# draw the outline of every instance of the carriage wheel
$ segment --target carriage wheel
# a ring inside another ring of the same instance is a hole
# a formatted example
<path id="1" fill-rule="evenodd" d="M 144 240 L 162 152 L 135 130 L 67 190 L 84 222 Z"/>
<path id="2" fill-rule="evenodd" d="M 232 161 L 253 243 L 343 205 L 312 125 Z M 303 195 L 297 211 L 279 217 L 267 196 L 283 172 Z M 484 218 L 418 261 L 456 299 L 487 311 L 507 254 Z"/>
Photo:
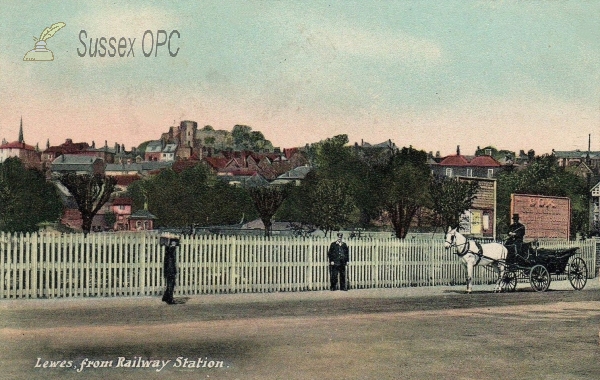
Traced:
<path id="1" fill-rule="evenodd" d="M 551 280 L 550 275 L 546 267 L 538 264 L 531 268 L 530 273 L 530 282 L 531 286 L 534 290 L 538 292 L 542 292 L 546 291 L 549 287 Z"/>
<path id="2" fill-rule="evenodd" d="M 568 264 L 568 278 L 572 286 L 575 290 L 579 290 L 583 289 L 587 281 L 587 277 L 588 273 L 586 264 L 584 260 L 579 257 L 575 257 L 570 260 Z"/>
<path id="3" fill-rule="evenodd" d="M 501 282 L 501 289 L 504 290 L 509 291 L 511 292 L 516 290 L 517 282 L 517 276 L 515 272 L 513 271 L 509 271 L 507 270 L 504 274 L 504 275 Z"/>

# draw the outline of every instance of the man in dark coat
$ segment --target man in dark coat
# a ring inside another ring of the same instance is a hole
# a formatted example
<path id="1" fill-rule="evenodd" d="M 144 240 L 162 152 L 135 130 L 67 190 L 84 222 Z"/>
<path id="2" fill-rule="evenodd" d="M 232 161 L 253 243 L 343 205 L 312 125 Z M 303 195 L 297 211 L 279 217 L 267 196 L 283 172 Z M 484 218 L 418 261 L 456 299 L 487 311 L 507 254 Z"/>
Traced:
<path id="1" fill-rule="evenodd" d="M 162 298 L 162 300 L 168 304 L 174 304 L 173 294 L 175 285 L 176 276 L 177 274 L 176 259 L 175 255 L 177 247 L 177 240 L 169 240 L 169 244 L 165 248 L 165 252 L 163 270 L 163 274 L 166 281 L 166 288 Z"/>
<path id="2" fill-rule="evenodd" d="M 328 257 L 330 273 L 330 290 L 332 291 L 337 290 L 338 276 L 339 276 L 340 289 L 346 291 L 348 290 L 346 280 L 346 267 L 349 261 L 349 249 L 346 243 L 342 241 L 343 233 L 337 233 L 338 239 L 330 245 L 328 252 Z"/>
<path id="3" fill-rule="evenodd" d="M 505 245 L 513 247 L 513 252 L 518 255 L 521 251 L 526 230 L 525 226 L 519 222 L 519 214 L 513 214 L 513 223 L 509 226 L 508 231 L 509 236 L 507 240 Z"/>

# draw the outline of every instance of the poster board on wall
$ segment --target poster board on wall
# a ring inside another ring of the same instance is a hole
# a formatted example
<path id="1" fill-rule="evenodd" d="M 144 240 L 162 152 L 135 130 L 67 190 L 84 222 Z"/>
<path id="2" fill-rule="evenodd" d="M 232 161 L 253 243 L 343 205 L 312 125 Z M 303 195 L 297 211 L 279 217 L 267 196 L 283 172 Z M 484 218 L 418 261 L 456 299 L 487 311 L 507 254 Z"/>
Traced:
<path id="1" fill-rule="evenodd" d="M 473 236 L 489 238 L 495 238 L 496 234 L 496 214 L 497 184 L 496 179 L 465 177 L 459 177 L 459 180 L 464 181 L 474 182 L 478 183 L 479 187 L 472 205 L 471 209 L 464 213 L 461 223 L 461 231 Z"/>
<path id="2" fill-rule="evenodd" d="M 568 239 L 570 234 L 570 224 L 571 206 L 569 197 L 557 197 L 523 194 L 511 194 L 511 215 L 515 214 L 519 214 L 520 222 L 525 225 L 526 231 L 525 239 L 554 238 Z"/>

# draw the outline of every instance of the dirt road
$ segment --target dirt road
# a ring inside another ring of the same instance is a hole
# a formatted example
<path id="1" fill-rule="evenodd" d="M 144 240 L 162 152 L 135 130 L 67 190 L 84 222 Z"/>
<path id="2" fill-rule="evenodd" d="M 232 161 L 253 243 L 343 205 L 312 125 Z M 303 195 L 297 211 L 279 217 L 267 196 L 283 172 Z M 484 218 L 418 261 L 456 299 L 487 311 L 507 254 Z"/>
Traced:
<path id="1" fill-rule="evenodd" d="M 160 297 L 94 299 L 10 300 L 0 302 L 0 378 L 15 379 L 61 378 L 66 379 L 168 378 L 197 379 L 485 379 L 600 379 L 600 287 L 595 279 L 582 291 L 577 292 L 561 284 L 554 284 L 547 293 L 534 293 L 523 283 L 515 294 L 492 294 L 489 287 L 476 287 L 474 295 L 463 294 L 463 287 L 356 290 L 348 292 L 321 292 L 195 296 L 188 299 L 180 298 L 181 304 L 170 306 L 160 302 Z"/>

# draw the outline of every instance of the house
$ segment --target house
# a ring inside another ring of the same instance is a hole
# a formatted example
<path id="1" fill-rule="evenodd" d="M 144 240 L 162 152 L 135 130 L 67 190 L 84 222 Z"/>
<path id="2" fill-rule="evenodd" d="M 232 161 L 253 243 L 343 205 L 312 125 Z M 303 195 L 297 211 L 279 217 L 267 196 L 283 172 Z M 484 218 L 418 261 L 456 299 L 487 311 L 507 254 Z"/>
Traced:
<path id="1" fill-rule="evenodd" d="M 25 144 L 23 136 L 23 131 L 22 118 L 21 121 L 18 140 L 10 143 L 4 141 L 0 146 L 0 163 L 11 157 L 19 158 L 23 163 L 26 168 L 30 168 L 41 169 L 41 156 L 38 150 L 33 146 Z"/>
<path id="2" fill-rule="evenodd" d="M 105 163 L 110 164 L 114 163 L 115 161 L 116 150 L 108 147 L 107 141 L 105 141 L 105 145 L 101 148 L 95 148 L 95 142 L 92 142 L 92 146 L 83 150 L 77 154 L 89 156 L 98 157 L 102 159 Z"/>
<path id="3" fill-rule="evenodd" d="M 583 151 L 578 149 L 570 151 L 558 151 L 553 149 L 552 153 L 555 157 L 559 165 L 563 167 L 576 166 L 582 163 L 585 163 L 589 169 L 595 173 L 596 175 L 600 173 L 600 151 L 592 151 L 588 149 Z"/>
<path id="4" fill-rule="evenodd" d="M 249 186 L 253 187 L 260 186 L 265 186 L 270 183 L 256 171 L 241 169 L 243 170 L 235 170 L 223 172 L 220 172 L 217 174 L 217 178 L 232 186 L 240 186 L 244 187 Z"/>
<path id="5" fill-rule="evenodd" d="M 472 157 L 468 157 L 460 154 L 460 149 L 458 146 L 456 155 L 447 156 L 438 163 L 433 163 L 430 166 L 434 175 L 450 177 L 465 177 L 488 178 L 496 178 L 499 173 L 503 170 L 503 166 L 499 162 L 489 155 L 485 155 Z"/>
<path id="6" fill-rule="evenodd" d="M 64 143 L 57 146 L 50 146 L 49 140 L 46 145 L 46 149 L 42 153 L 41 157 L 43 166 L 48 168 L 55 159 L 64 154 L 76 154 L 80 153 L 84 151 L 90 147 L 88 143 L 83 142 L 77 143 L 73 143 L 72 139 L 66 139 Z"/>
<path id="7" fill-rule="evenodd" d="M 121 231 L 129 229 L 129 218 L 132 214 L 132 210 L 133 200 L 127 197 L 121 197 L 114 199 L 111 206 L 111 210 L 115 217 L 116 218 L 114 226 L 112 228 L 116 231 Z"/>
<path id="8" fill-rule="evenodd" d="M 116 163 L 114 164 L 106 164 L 105 169 L 105 174 L 111 176 L 116 176 L 114 177 L 122 176 L 141 175 L 143 170 L 142 169 L 142 163 Z"/>
<path id="9" fill-rule="evenodd" d="M 592 187 L 591 192 L 590 222 L 590 229 L 600 236 L 600 181 L 594 186 Z"/>
<path id="10" fill-rule="evenodd" d="M 60 223 L 65 226 L 72 229 L 81 231 L 83 222 L 82 217 L 77 204 L 75 200 L 67 188 L 58 181 L 53 182 L 58 190 L 59 196 L 63 205 L 63 212 L 60 219 Z"/>
<path id="11" fill-rule="evenodd" d="M 142 177 L 138 174 L 134 174 L 130 175 L 123 175 L 113 176 L 116 180 L 115 191 L 115 193 L 119 194 L 128 192 L 127 191 L 129 186 L 134 182 L 142 179 Z"/>
<path id="12" fill-rule="evenodd" d="M 163 142 L 159 140 L 157 141 L 150 141 L 147 145 L 145 150 L 144 159 L 146 161 L 160 161 L 161 159 L 163 147 Z"/>
<path id="13" fill-rule="evenodd" d="M 152 214 L 146 209 L 142 209 L 135 212 L 130 215 L 128 220 L 129 224 L 129 230 L 133 231 L 152 230 L 154 229 L 154 221 L 158 218 Z"/>
<path id="14" fill-rule="evenodd" d="M 222 152 L 218 155 L 214 156 L 203 157 L 202 160 L 216 173 L 219 178 L 224 179 L 231 183 L 231 177 L 250 177 L 257 174 L 269 181 L 275 180 L 279 176 L 293 169 L 298 166 L 304 166 L 309 163 L 303 153 L 296 149 L 284 150 L 284 153 L 258 153 L 246 151 L 226 152 Z"/>
<path id="15" fill-rule="evenodd" d="M 167 143 L 162 150 L 160 158 L 160 161 L 175 161 L 175 156 L 177 149 L 178 145 L 173 143 Z"/>
<path id="16" fill-rule="evenodd" d="M 66 173 L 85 174 L 105 174 L 105 163 L 101 158 L 90 156 L 64 154 L 53 160 L 50 168 L 52 173 L 54 176 Z"/>
<path id="17" fill-rule="evenodd" d="M 307 165 L 303 166 L 297 167 L 279 176 L 275 180 L 270 183 L 276 185 L 281 185 L 285 184 L 292 183 L 298 187 L 312 168 Z"/>

